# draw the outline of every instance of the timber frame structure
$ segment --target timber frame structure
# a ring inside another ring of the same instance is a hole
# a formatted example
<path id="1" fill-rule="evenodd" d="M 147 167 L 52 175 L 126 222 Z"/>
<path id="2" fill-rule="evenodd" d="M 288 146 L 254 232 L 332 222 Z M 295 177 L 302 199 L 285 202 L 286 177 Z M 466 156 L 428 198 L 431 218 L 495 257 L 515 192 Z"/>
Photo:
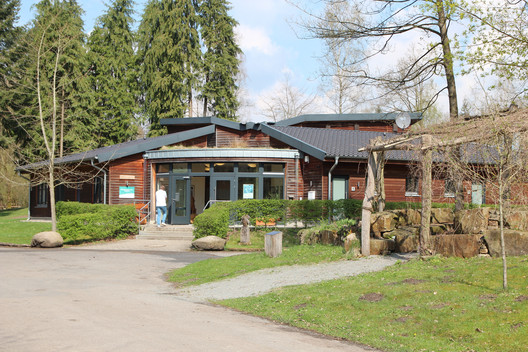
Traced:
<path id="1" fill-rule="evenodd" d="M 485 145 L 499 135 L 509 137 L 517 140 L 517 149 L 522 150 L 527 150 L 528 142 L 527 134 L 528 130 L 528 109 L 515 111 L 506 111 L 486 116 L 458 120 L 453 122 L 431 126 L 427 126 L 408 131 L 402 135 L 387 140 L 383 140 L 379 138 L 371 140 L 368 146 L 359 149 L 360 152 L 368 151 L 367 180 L 362 207 L 361 246 L 361 251 L 364 256 L 370 255 L 370 234 L 371 214 L 373 210 L 373 202 L 377 193 L 378 199 L 379 211 L 383 211 L 385 199 L 383 169 L 384 153 L 392 150 L 411 151 L 415 153 L 415 160 L 421 165 L 422 175 L 422 207 L 419 246 L 420 255 L 433 255 L 430 227 L 432 196 L 432 179 L 433 155 L 435 151 L 476 143 L 480 146 Z"/>

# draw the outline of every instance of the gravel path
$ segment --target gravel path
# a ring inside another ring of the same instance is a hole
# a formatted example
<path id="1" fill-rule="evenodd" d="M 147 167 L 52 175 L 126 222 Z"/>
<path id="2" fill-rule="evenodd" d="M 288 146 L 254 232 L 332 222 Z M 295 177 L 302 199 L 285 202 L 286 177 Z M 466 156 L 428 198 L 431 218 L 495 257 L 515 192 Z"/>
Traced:
<path id="1" fill-rule="evenodd" d="M 268 292 L 278 287 L 312 283 L 356 275 L 364 273 L 382 270 L 386 267 L 394 264 L 399 260 L 407 261 L 415 255 L 392 255 L 390 256 L 372 256 L 355 260 L 344 261 L 302 266 L 285 266 L 261 270 L 225 280 L 177 290 L 176 294 L 187 300 L 198 302 L 210 300 L 219 300 L 260 295 Z"/>

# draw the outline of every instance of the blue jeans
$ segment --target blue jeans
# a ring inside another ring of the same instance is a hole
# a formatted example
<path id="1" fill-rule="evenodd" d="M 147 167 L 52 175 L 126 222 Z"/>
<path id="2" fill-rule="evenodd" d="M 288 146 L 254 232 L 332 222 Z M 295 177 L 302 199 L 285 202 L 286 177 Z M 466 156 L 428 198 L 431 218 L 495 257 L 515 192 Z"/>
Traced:
<path id="1" fill-rule="evenodd" d="M 157 213 L 157 225 L 160 225 L 160 223 L 165 223 L 165 222 L 167 215 L 167 207 L 165 206 L 158 206 L 156 207 Z"/>

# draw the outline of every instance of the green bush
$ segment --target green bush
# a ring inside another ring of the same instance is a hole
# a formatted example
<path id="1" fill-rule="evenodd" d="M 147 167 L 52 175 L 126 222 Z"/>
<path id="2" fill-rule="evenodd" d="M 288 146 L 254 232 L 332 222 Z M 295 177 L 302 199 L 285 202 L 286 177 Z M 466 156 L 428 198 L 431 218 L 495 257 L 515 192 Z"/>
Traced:
<path id="1" fill-rule="evenodd" d="M 202 213 L 195 217 L 193 222 L 194 228 L 193 234 L 196 239 L 208 236 L 217 236 L 222 238 L 226 238 L 229 227 L 229 222 L 230 206 L 232 203 L 223 202 L 214 204 Z"/>
<path id="2" fill-rule="evenodd" d="M 97 207 L 69 206 L 74 204 L 72 203 L 61 202 L 63 207 L 57 226 L 58 230 L 66 241 L 94 240 L 115 239 L 121 239 L 137 232 L 137 226 L 135 220 L 137 214 L 134 206 L 128 205 L 97 205 Z M 87 211 L 80 214 L 81 209 L 85 209 Z M 65 208 L 63 204 L 68 204 Z M 77 203 L 81 205 L 86 203 Z"/>
<path id="3" fill-rule="evenodd" d="M 56 203 L 56 210 L 57 218 L 60 219 L 64 215 L 71 215 L 91 213 L 97 213 L 105 211 L 108 205 L 102 204 L 96 204 L 76 202 L 67 202 L 61 201 Z"/>
<path id="4" fill-rule="evenodd" d="M 249 215 L 251 224 L 255 226 L 257 221 L 262 221 L 265 223 L 272 221 L 278 222 L 279 221 L 284 221 L 286 217 L 287 202 L 283 200 L 271 199 L 266 199 L 262 200 L 241 200 L 231 203 L 230 204 L 230 220 L 237 222 L 241 221 L 242 216 Z"/>

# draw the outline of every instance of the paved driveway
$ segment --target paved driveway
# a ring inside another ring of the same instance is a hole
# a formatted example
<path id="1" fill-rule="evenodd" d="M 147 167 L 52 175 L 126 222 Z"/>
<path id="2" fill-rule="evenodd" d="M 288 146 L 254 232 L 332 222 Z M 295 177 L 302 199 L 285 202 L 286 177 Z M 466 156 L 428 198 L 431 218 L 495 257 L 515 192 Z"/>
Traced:
<path id="1" fill-rule="evenodd" d="M 172 286 L 164 281 L 163 274 L 170 270 L 212 256 L 211 254 L 190 252 L 173 252 L 165 244 L 152 242 L 145 246 L 132 241 L 132 246 L 115 245 L 96 247 L 54 249 L 0 248 L 0 351 L 20 352 L 25 351 L 211 351 L 361 351 L 369 350 L 355 345 L 329 339 L 222 308 L 189 301 L 175 295 Z"/>

